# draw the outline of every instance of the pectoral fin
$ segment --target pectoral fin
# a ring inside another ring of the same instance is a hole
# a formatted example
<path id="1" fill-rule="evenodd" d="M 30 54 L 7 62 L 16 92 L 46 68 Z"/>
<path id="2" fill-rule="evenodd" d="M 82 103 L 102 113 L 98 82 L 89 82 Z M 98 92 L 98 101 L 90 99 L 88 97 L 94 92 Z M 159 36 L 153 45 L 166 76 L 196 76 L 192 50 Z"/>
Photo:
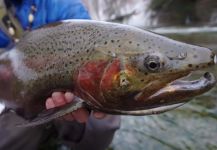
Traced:
<path id="1" fill-rule="evenodd" d="M 49 109 L 37 115 L 37 117 L 32 120 L 29 121 L 22 124 L 18 124 L 17 126 L 20 127 L 26 127 L 35 126 L 47 123 L 53 120 L 54 119 L 61 117 L 65 115 L 74 111 L 75 111 L 80 108 L 87 107 L 87 104 L 84 102 L 78 101 L 80 102 L 75 102 L 64 105 L 59 107 L 54 107 L 56 108 Z"/>

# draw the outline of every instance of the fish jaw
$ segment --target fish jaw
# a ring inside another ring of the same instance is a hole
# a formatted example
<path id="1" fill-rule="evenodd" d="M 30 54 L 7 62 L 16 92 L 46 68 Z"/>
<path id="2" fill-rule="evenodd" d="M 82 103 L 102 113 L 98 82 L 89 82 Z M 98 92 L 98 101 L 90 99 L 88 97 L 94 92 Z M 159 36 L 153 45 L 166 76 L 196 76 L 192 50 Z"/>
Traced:
<path id="1" fill-rule="evenodd" d="M 146 102 L 149 102 L 149 107 L 153 108 L 171 105 L 178 104 L 182 104 L 188 102 L 192 97 L 197 96 L 208 91 L 215 86 L 216 82 L 216 79 L 212 73 L 206 72 L 204 75 L 204 76 L 197 80 L 192 81 L 176 80 L 172 82 L 152 95 L 145 99 Z M 140 100 L 143 99 L 144 101 L 144 97 L 141 96 L 136 98 L 137 100 L 140 99 Z M 141 92 L 140 95 L 142 95 Z M 138 93 L 137 97 L 139 95 Z"/>

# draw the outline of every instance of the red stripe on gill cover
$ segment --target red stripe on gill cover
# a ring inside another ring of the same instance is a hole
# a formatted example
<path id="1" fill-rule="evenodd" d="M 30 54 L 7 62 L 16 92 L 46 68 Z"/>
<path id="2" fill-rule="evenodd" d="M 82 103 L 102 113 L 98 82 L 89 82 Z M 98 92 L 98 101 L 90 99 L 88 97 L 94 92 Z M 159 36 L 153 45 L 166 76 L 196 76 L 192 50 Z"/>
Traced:
<path id="1" fill-rule="evenodd" d="M 102 91 L 106 92 L 106 91 L 114 89 L 114 82 L 115 82 L 119 79 L 120 65 L 120 61 L 117 59 L 116 59 L 110 64 L 109 65 L 103 75 L 100 87 L 102 90 Z"/>
<path id="2" fill-rule="evenodd" d="M 77 80 L 79 82 L 77 82 L 81 91 L 85 91 L 85 93 L 87 93 L 92 96 L 95 100 L 99 100 L 102 99 L 102 98 L 100 94 L 100 83 L 104 70 L 106 67 L 108 63 L 108 61 L 102 60 L 98 60 L 96 61 L 92 61 L 88 62 L 79 69 L 79 72 Z"/>

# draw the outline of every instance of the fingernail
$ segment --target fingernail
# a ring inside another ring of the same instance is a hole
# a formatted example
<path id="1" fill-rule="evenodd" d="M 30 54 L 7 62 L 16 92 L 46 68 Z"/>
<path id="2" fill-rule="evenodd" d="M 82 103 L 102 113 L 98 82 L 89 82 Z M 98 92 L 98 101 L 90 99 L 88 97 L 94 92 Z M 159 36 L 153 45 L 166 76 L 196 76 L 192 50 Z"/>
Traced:
<path id="1" fill-rule="evenodd" d="M 57 97 L 61 96 L 61 92 L 53 92 L 52 95 L 52 97 Z"/>
<path id="2" fill-rule="evenodd" d="M 55 106 L 54 102 L 53 102 L 52 98 L 48 98 L 46 101 L 46 108 L 49 109 L 56 107 Z"/>
<path id="3" fill-rule="evenodd" d="M 72 102 L 72 101 L 74 97 L 73 93 L 69 92 L 67 92 L 66 91 L 65 96 L 67 102 Z"/>
<path id="4" fill-rule="evenodd" d="M 53 101 L 55 105 L 60 106 L 60 103 L 62 105 L 66 103 L 64 98 L 64 94 L 60 92 L 54 92 L 52 95 Z"/>

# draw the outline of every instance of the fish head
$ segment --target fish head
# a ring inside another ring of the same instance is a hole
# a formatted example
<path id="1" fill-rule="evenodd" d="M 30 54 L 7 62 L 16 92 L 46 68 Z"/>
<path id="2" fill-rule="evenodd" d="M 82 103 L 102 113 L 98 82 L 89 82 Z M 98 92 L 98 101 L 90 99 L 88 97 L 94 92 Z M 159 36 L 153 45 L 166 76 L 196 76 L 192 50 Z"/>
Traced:
<path id="1" fill-rule="evenodd" d="M 102 78 L 100 87 L 102 91 L 105 101 L 115 105 L 115 106 L 120 105 L 119 109 L 132 110 L 148 109 L 177 104 L 183 104 L 193 97 L 201 94 L 211 89 L 216 84 L 216 79 L 212 73 L 204 72 L 204 76 L 199 79 L 191 81 L 184 81 L 183 78 L 190 75 L 192 72 L 213 66 L 214 66 L 216 60 L 216 56 L 210 49 L 179 42 L 160 36 L 154 34 L 154 37 L 150 36 L 149 40 L 149 43 L 143 41 L 140 36 L 135 43 L 125 43 L 122 50 L 114 57 L 113 61 L 104 73 L 104 78 Z M 153 46 L 146 46 L 151 45 Z"/>

